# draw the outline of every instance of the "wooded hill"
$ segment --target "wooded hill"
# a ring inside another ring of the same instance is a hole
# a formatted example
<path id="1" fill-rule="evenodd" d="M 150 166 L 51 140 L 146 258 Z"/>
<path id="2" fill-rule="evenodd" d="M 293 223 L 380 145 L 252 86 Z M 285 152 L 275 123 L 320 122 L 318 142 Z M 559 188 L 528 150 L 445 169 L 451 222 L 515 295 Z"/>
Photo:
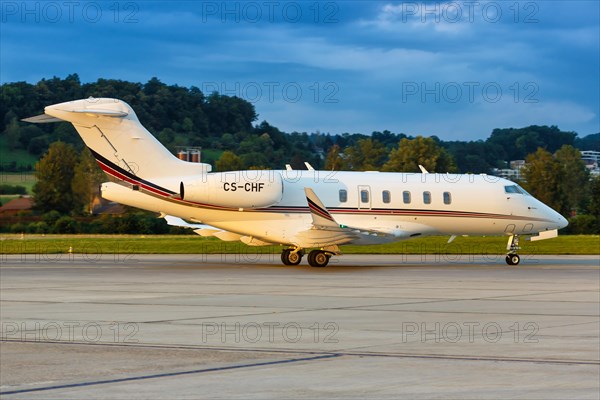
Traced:
<path id="1" fill-rule="evenodd" d="M 332 135 L 315 132 L 283 132 L 266 121 L 260 122 L 253 104 L 240 98 L 213 93 L 205 94 L 195 87 L 188 88 L 175 85 L 166 85 L 155 77 L 143 84 L 118 80 L 99 79 L 95 82 L 82 84 L 76 73 L 63 79 L 57 77 L 42 80 L 35 84 L 16 82 L 2 84 L 0 92 L 0 127 L 3 158 L 0 168 L 5 171 L 32 170 L 33 162 L 46 152 L 51 142 L 60 141 L 73 144 L 79 150 L 84 145 L 69 123 L 35 125 L 22 123 L 19 119 L 43 113 L 43 106 L 88 97 L 110 97 L 122 99 L 132 106 L 143 125 L 174 153 L 178 146 L 202 146 L 204 160 L 223 170 L 232 167 L 247 168 L 283 168 L 286 163 L 298 169 L 304 168 L 303 162 L 307 161 L 317 168 L 343 167 L 356 170 L 375 169 L 394 169 L 401 166 L 390 159 L 402 139 L 408 135 L 388 131 Z M 554 126 L 530 126 L 523 128 L 510 128 L 494 129 L 490 134 L 482 131 L 481 136 L 489 135 L 488 139 L 476 141 L 442 141 L 433 135 L 434 148 L 441 148 L 446 161 L 437 165 L 437 172 L 455 171 L 459 172 L 488 173 L 495 167 L 504 168 L 508 160 L 523 159 L 541 147 L 553 153 L 566 143 L 582 150 L 600 150 L 600 133 L 579 138 L 575 132 L 565 132 Z"/>

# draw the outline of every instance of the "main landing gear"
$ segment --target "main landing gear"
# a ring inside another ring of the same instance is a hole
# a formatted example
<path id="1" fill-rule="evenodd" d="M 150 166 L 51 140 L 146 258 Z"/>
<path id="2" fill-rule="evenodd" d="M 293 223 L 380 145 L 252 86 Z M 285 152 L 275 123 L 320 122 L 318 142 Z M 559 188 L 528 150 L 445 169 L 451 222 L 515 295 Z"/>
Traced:
<path id="1" fill-rule="evenodd" d="M 281 255 L 281 259 L 284 265 L 298 265 L 301 261 L 304 254 L 304 251 L 300 249 L 284 249 Z"/>
<path id="2" fill-rule="evenodd" d="M 320 250 L 313 250 L 309 253 L 307 259 L 310 266 L 320 268 L 324 267 L 328 265 L 329 260 L 334 253 L 328 251 Z M 305 254 L 303 249 L 286 249 L 282 251 L 281 258 L 283 264 L 288 265 L 297 265 L 301 262 L 302 258 Z"/>
<path id="3" fill-rule="evenodd" d="M 328 263 L 331 256 L 331 254 L 321 250 L 314 250 L 310 252 L 308 256 L 308 260 L 309 264 L 313 267 L 323 267 L 327 266 Z"/>
<path id="4" fill-rule="evenodd" d="M 511 235 L 508 241 L 507 247 L 508 253 L 506 256 L 505 260 L 508 265 L 518 265 L 520 262 L 520 257 L 516 251 L 520 249 L 519 244 L 519 239 L 518 235 Z"/>

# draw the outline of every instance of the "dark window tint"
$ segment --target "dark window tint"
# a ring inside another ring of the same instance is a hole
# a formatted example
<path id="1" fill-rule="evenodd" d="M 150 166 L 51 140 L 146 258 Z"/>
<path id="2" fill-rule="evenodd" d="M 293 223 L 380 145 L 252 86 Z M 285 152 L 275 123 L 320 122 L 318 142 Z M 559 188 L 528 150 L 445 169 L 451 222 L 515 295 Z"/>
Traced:
<path id="1" fill-rule="evenodd" d="M 423 192 L 423 202 L 426 204 L 430 204 L 431 202 L 431 193 L 426 191 L 427 192 Z"/>
<path id="2" fill-rule="evenodd" d="M 368 203 L 369 201 L 369 192 L 366 190 L 361 190 L 360 193 L 361 202 L 364 203 Z"/>
<path id="3" fill-rule="evenodd" d="M 444 192 L 443 195 L 443 200 L 444 204 L 451 204 L 451 200 L 452 201 L 450 192 Z"/>
<path id="4" fill-rule="evenodd" d="M 382 199 L 385 204 L 386 202 L 386 204 L 391 202 L 391 195 L 389 191 L 386 190 L 382 192 Z"/>

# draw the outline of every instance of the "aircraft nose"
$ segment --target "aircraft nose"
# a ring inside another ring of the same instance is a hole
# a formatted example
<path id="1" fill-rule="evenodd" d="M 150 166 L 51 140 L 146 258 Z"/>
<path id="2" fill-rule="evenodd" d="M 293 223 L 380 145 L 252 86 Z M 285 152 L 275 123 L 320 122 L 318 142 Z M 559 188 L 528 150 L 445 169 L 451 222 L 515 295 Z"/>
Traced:
<path id="1" fill-rule="evenodd" d="M 568 227 L 568 222 L 566 218 L 565 218 L 561 215 L 557 213 L 558 215 L 558 229 L 561 229 L 566 227 L 567 225 Z"/>

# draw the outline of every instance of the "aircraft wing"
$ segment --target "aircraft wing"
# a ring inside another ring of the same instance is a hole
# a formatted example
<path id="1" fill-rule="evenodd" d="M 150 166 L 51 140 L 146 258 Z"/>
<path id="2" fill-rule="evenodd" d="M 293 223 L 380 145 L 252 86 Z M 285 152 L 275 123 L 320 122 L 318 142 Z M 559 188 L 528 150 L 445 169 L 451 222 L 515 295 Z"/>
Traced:
<path id="1" fill-rule="evenodd" d="M 324 205 L 314 191 L 310 188 L 305 188 L 305 193 L 312 219 L 312 228 L 299 233 L 298 236 L 304 244 L 304 247 L 321 247 L 334 246 L 342 244 L 357 243 L 384 243 L 397 240 L 406 234 L 406 232 L 390 232 L 384 229 L 374 229 L 348 226 L 338 223 Z"/>
<path id="2" fill-rule="evenodd" d="M 220 229 L 216 228 L 209 225 L 201 224 L 197 224 L 189 223 L 181 218 L 172 216 L 171 215 L 161 214 L 160 217 L 165 219 L 168 225 L 187 228 L 200 229 L 206 229 L 204 228 L 218 230 Z"/>
<path id="3" fill-rule="evenodd" d="M 382 236 L 393 236 L 392 233 L 382 230 L 353 227 L 337 223 L 333 217 L 323 204 L 315 193 L 311 188 L 305 188 L 305 192 L 307 200 L 313 221 L 313 226 L 315 229 L 330 230 L 355 234 Z"/>
<path id="4" fill-rule="evenodd" d="M 165 219 L 169 225 L 193 229 L 196 234 L 205 237 L 209 237 L 213 236 L 224 241 L 240 241 L 250 246 L 260 246 L 271 245 L 272 243 L 260 240 L 251 236 L 244 236 L 208 225 L 195 223 L 189 223 L 181 218 L 164 214 L 160 216 Z"/>

